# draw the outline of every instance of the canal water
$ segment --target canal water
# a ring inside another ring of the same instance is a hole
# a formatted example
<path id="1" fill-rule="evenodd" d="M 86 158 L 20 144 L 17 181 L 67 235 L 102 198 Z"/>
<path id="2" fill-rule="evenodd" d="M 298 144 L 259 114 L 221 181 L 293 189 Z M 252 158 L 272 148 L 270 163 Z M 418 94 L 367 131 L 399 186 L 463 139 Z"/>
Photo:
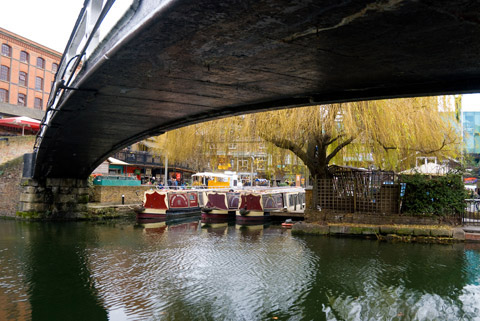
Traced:
<path id="1" fill-rule="evenodd" d="M 374 240 L 305 236 L 293 236 L 279 225 L 240 226 L 233 224 L 219 224 L 204 226 L 198 220 L 183 222 L 140 225 L 130 221 L 41 223 L 0 220 L 0 320 L 372 320 L 480 320 L 480 247 L 466 245 L 402 244 L 383 243 Z"/>

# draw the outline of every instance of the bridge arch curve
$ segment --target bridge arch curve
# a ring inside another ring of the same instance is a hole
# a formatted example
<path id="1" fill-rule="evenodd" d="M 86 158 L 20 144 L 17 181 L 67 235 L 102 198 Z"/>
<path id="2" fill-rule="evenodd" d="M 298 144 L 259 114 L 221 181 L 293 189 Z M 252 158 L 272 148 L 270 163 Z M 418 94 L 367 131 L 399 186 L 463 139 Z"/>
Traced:
<path id="1" fill-rule="evenodd" d="M 173 1 L 137 0 L 120 16 L 114 28 L 100 40 L 97 32 L 102 20 L 115 5 L 114 1 L 91 0 L 86 2 L 65 52 L 52 93 L 43 128 L 36 144 L 34 178 L 86 178 L 103 160 L 116 151 L 137 141 L 172 129 L 207 120 L 250 112 L 334 102 L 480 91 L 480 65 L 478 61 L 480 30 L 478 19 L 472 12 L 480 12 L 480 3 L 465 5 L 460 1 L 369 0 L 340 3 L 333 1 L 284 1 L 258 0 L 213 2 L 209 0 L 179 0 Z"/>

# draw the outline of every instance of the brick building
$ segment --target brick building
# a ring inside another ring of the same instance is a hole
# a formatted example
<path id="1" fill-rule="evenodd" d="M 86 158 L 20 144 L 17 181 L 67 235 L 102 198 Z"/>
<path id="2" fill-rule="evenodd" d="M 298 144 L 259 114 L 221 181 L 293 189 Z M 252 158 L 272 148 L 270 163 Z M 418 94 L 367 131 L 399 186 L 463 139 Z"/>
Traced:
<path id="1" fill-rule="evenodd" d="M 42 115 L 39 111 L 45 111 L 51 88 L 62 54 L 30 40 L 1 28 L 0 29 L 0 114 L 9 115 L 23 115 L 30 116 L 29 111 L 37 114 Z"/>

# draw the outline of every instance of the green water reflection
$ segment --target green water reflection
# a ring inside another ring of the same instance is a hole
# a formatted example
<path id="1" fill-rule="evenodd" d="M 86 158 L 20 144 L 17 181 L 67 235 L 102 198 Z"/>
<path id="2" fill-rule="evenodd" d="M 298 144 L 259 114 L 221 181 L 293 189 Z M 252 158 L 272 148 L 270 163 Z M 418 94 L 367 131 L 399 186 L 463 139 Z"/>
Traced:
<path id="1" fill-rule="evenodd" d="M 164 222 L 142 225 L 127 221 L 96 223 L 87 222 L 67 223 L 35 223 L 0 220 L 0 320 L 372 320 L 478 320 L 480 313 L 480 248 L 472 245 L 391 244 L 368 240 L 315 237 L 292 237 L 289 231 L 275 225 L 244 226 L 222 223 L 202 226 L 199 220 L 171 223 Z"/>

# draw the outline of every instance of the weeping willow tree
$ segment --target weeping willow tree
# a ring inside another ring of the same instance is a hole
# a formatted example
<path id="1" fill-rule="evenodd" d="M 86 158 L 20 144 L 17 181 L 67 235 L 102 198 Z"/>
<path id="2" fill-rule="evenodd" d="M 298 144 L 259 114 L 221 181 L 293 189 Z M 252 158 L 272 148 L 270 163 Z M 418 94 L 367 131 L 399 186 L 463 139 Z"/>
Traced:
<path id="1" fill-rule="evenodd" d="M 416 156 L 436 156 L 441 158 L 458 156 L 461 138 L 455 120 L 455 114 L 446 97 L 419 97 L 416 98 L 370 101 L 324 105 L 280 110 L 227 118 L 186 127 L 170 132 L 162 138 L 157 138 L 157 142 L 172 159 L 198 161 L 206 155 L 221 155 L 227 152 L 218 149 L 242 140 L 253 141 L 259 137 L 277 147 L 291 151 L 303 161 L 313 177 L 322 178 L 328 177 L 328 166 L 333 163 L 344 164 L 347 159 L 368 159 L 381 169 L 399 169 L 400 164 L 411 164 Z M 244 144 L 246 150 L 254 145 Z"/>

